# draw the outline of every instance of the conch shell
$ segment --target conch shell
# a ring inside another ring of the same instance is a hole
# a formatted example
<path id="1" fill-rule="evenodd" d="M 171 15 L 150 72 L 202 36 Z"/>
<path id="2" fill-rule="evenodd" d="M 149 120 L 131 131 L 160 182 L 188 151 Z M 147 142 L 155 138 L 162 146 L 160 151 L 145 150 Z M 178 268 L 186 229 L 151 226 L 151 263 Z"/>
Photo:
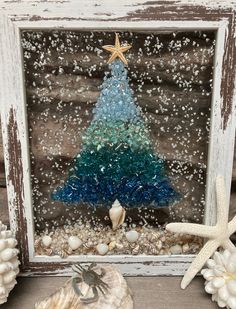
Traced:
<path id="1" fill-rule="evenodd" d="M 112 229 L 115 230 L 121 225 L 122 225 L 125 219 L 125 215 L 126 213 L 125 209 L 121 206 L 118 200 L 116 199 L 109 211 L 109 216 L 112 223 Z"/>

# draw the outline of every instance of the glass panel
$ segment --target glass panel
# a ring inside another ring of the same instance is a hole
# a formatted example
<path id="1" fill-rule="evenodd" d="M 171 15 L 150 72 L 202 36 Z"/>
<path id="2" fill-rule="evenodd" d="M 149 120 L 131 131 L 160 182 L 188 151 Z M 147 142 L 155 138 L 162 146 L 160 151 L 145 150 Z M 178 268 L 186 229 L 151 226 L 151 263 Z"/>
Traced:
<path id="1" fill-rule="evenodd" d="M 215 33 L 206 31 L 178 32 L 151 31 L 119 32 L 116 38 L 115 32 L 101 32 L 61 31 L 23 31 L 22 35 L 29 130 L 36 253 L 65 256 L 75 254 L 147 254 L 196 253 L 202 245 L 202 240 L 197 237 L 174 235 L 165 231 L 165 225 L 169 222 L 177 221 L 202 222 L 205 204 L 206 166 L 209 129 Z"/>
<path id="2" fill-rule="evenodd" d="M 236 216 L 236 150 L 234 147 L 234 160 L 232 174 L 231 192 L 230 203 L 229 216 L 229 220 L 233 219 L 234 216 Z M 236 244 L 236 233 L 235 233 L 231 236 L 231 240 Z"/>

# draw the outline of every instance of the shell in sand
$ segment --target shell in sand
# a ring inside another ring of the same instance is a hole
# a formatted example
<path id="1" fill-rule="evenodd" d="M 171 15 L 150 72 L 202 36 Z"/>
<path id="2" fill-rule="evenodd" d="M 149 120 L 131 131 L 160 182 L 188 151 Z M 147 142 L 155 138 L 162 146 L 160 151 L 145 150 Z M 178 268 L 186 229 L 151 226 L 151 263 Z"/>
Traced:
<path id="1" fill-rule="evenodd" d="M 112 229 L 115 231 L 118 227 L 124 223 L 126 212 L 125 210 L 121 205 L 118 200 L 115 200 L 115 201 L 109 211 L 109 216 L 112 223 Z"/>
<path id="2" fill-rule="evenodd" d="M 71 278 L 62 287 L 49 297 L 35 305 L 35 309 L 102 309 L 133 309 L 133 304 L 132 295 L 130 290 L 124 278 L 120 272 L 114 266 L 110 265 L 102 265 L 106 273 L 102 279 L 105 282 L 109 285 L 109 292 L 104 295 L 99 292 L 99 297 L 98 301 L 90 304 L 86 304 L 80 301 L 80 299 L 74 291 L 71 284 Z M 84 283 L 79 286 L 82 292 L 87 288 Z M 100 266 L 97 266 L 97 271 L 100 272 Z"/>

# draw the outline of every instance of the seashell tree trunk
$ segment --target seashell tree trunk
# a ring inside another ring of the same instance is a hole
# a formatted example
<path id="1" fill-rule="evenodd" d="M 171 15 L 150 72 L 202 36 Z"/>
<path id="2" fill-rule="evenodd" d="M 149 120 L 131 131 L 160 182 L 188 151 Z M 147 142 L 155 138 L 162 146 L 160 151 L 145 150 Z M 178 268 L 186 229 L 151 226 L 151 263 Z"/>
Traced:
<path id="1" fill-rule="evenodd" d="M 118 200 L 116 199 L 114 203 L 112 205 L 111 209 L 109 211 L 109 216 L 112 223 L 112 229 L 115 231 L 118 227 L 124 223 L 126 211 L 125 210 L 120 204 Z"/>
<path id="2" fill-rule="evenodd" d="M 109 291 L 104 295 L 99 292 L 99 300 L 93 303 L 87 304 L 81 301 L 79 296 L 74 292 L 72 285 L 72 279 L 69 279 L 62 287 L 49 297 L 35 305 L 35 309 L 134 309 L 133 304 L 132 295 L 130 290 L 124 278 L 120 272 L 116 268 L 111 265 L 104 265 L 101 267 L 105 270 L 105 274 L 102 280 L 109 286 Z M 82 291 L 86 290 L 87 285 L 84 283 L 80 283 L 80 290 Z"/>

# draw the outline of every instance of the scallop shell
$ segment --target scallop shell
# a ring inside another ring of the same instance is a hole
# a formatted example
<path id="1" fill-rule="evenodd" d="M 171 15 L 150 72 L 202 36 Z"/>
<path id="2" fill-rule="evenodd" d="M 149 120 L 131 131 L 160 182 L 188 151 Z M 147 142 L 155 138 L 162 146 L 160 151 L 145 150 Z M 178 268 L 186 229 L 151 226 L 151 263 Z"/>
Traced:
<path id="1" fill-rule="evenodd" d="M 119 271 L 114 267 L 110 265 L 105 265 L 101 267 L 105 270 L 105 275 L 102 280 L 109 285 L 109 292 L 103 295 L 99 292 L 99 298 L 97 302 L 86 304 L 80 301 L 80 299 L 74 291 L 71 284 L 71 279 L 67 281 L 63 286 L 52 295 L 44 300 L 40 302 L 35 305 L 35 309 L 102 309 L 134 309 L 131 291 L 127 285 L 126 281 Z M 80 287 L 83 292 L 85 285 L 83 282 Z M 100 267 L 98 267 L 98 272 L 100 272 Z"/>
<path id="2" fill-rule="evenodd" d="M 126 213 L 125 209 L 121 206 L 118 200 L 115 200 L 115 201 L 109 211 L 109 216 L 112 223 L 112 229 L 115 230 L 121 225 L 122 225 L 125 219 L 125 215 Z"/>

